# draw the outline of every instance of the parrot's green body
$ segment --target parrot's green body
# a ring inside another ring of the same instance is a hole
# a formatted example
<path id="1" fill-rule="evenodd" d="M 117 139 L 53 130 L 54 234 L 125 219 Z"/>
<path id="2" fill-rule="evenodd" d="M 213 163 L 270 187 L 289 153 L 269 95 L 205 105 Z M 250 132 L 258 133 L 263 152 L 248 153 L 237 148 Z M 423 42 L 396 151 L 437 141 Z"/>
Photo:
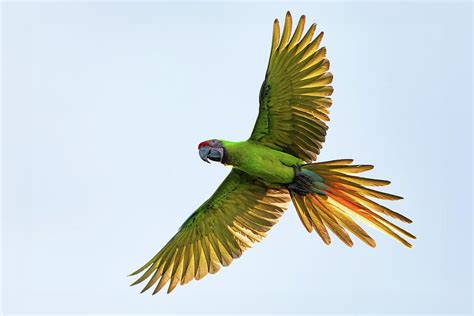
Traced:
<path id="1" fill-rule="evenodd" d="M 213 139 L 198 144 L 199 156 L 206 162 L 214 161 L 232 166 L 232 170 L 213 195 L 192 213 L 168 243 L 146 264 L 132 274 L 144 273 L 132 284 L 137 284 L 150 278 L 143 291 L 156 285 L 153 295 L 169 282 L 168 292 L 172 291 L 176 286 L 217 272 L 223 266 L 227 266 L 255 243 L 261 240 L 282 215 L 291 200 L 302 223 L 308 232 L 315 231 L 327 245 L 331 243 L 330 231 L 348 246 L 354 245 L 350 233 L 371 247 L 375 247 L 375 242 L 356 221 L 363 221 L 385 233 L 408 247 L 412 246 L 404 237 L 415 239 L 413 235 L 383 217 L 387 216 L 408 223 L 410 219 L 377 203 L 372 199 L 396 200 L 402 197 L 368 188 L 387 185 L 389 181 L 361 177 L 352 175 L 372 169 L 372 165 L 352 165 L 352 159 L 342 159 L 323 162 L 315 162 L 325 140 L 333 90 L 331 84 L 333 77 L 329 71 L 329 61 L 326 57 L 326 49 L 320 46 L 323 33 L 315 36 L 316 24 L 311 25 L 303 37 L 305 17 L 301 17 L 292 36 L 292 18 L 289 11 L 285 18 L 285 25 L 281 34 L 278 19 L 274 22 L 270 58 L 259 96 L 259 114 L 250 137 L 247 141 L 237 142 Z"/>
<path id="2" fill-rule="evenodd" d="M 222 162 L 246 173 L 262 180 L 268 184 L 288 184 L 292 182 L 295 176 L 294 165 L 304 164 L 304 161 L 287 153 L 273 149 L 253 141 L 234 142 L 221 140 L 226 154 Z"/>

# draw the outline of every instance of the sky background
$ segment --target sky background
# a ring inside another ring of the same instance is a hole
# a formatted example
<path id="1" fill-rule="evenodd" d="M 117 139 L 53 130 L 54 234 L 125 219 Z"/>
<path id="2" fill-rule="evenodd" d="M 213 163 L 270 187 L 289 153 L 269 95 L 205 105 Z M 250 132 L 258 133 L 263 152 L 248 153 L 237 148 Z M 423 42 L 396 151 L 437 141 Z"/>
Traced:
<path id="1" fill-rule="evenodd" d="M 472 289 L 472 3 L 443 4 L 407 3 L 200 3 L 49 3 L 2 3 L 2 137 L 2 312 L 7 313 L 171 313 L 175 312 L 364 313 L 471 313 Z M 353 157 L 357 163 L 373 163 L 377 168 L 366 175 L 393 181 L 388 191 L 404 196 L 404 200 L 387 204 L 415 221 L 403 226 L 419 237 L 411 250 L 368 228 L 378 243 L 374 250 L 357 241 L 352 249 L 335 240 L 329 248 L 314 234 L 308 235 L 291 206 L 266 239 L 219 273 L 177 289 L 170 295 L 139 294 L 140 288 L 127 286 L 134 280 L 125 276 L 153 256 L 169 239 L 187 217 L 214 191 L 230 169 L 217 164 L 207 165 L 198 158 L 197 145 L 200 141 L 212 138 L 243 140 L 249 136 L 258 111 L 258 92 L 265 73 L 270 45 L 273 18 L 282 18 L 289 9 L 296 20 L 303 13 L 324 32 L 335 88 L 329 133 L 319 161 Z"/>

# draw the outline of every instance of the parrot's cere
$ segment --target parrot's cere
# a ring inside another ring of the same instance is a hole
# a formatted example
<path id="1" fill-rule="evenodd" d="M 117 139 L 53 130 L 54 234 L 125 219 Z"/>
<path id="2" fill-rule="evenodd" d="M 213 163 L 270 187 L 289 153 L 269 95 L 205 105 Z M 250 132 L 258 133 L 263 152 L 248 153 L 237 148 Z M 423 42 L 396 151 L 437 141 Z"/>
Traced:
<path id="1" fill-rule="evenodd" d="M 142 292 L 154 286 L 153 295 L 169 283 L 168 294 L 179 284 L 183 285 L 194 279 L 198 280 L 210 273 L 216 273 L 223 266 L 227 266 L 255 243 L 263 239 L 268 231 L 276 224 L 291 200 L 302 223 L 308 232 L 315 231 L 326 244 L 331 244 L 330 231 L 349 247 L 353 245 L 351 234 L 371 247 L 375 247 L 375 241 L 358 223 L 363 222 L 385 233 L 408 247 L 412 246 L 406 239 L 416 239 L 413 235 L 389 221 L 387 217 L 411 224 L 410 219 L 372 200 L 397 200 L 401 197 L 368 188 L 388 185 L 390 181 L 373 179 L 352 175 L 373 169 L 372 165 L 353 165 L 351 159 L 344 159 L 314 163 L 325 139 L 333 89 L 331 85 L 333 76 L 329 71 L 329 61 L 326 57 L 326 48 L 320 46 L 323 36 L 322 32 L 315 36 L 316 25 L 312 24 L 303 36 L 305 16 L 301 17 L 292 34 L 292 16 L 288 11 L 281 35 L 278 19 L 274 23 L 270 56 L 267 71 L 259 95 L 259 114 L 250 138 L 246 141 L 236 142 L 215 139 L 202 142 L 198 146 L 200 158 L 209 163 L 213 161 L 232 166 L 232 170 L 213 195 L 206 201 L 187 219 L 173 238 L 149 261 L 131 275 L 143 273 L 132 285 L 137 284 L 149 279 Z"/>

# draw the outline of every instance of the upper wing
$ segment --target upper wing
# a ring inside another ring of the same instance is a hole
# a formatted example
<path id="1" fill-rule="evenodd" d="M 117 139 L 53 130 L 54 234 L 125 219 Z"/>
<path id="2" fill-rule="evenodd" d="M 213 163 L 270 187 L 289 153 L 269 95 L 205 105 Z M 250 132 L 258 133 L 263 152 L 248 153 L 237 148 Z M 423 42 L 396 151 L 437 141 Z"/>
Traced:
<path id="1" fill-rule="evenodd" d="M 137 284 L 152 276 L 143 290 L 145 291 L 158 282 L 153 294 L 157 293 L 170 279 L 168 293 L 172 291 L 178 283 L 184 284 L 194 279 L 200 279 L 208 273 L 215 273 L 223 266 L 229 265 L 233 259 L 241 256 L 242 252 L 263 238 L 268 230 L 276 223 L 283 212 L 287 208 L 290 197 L 287 189 L 270 189 L 256 179 L 234 168 L 213 195 L 205 202 L 186 220 L 177 233 L 148 263 L 131 275 L 137 274 L 147 269 L 145 273 L 132 285 Z"/>
<path id="2" fill-rule="evenodd" d="M 306 16 L 301 17 L 290 41 L 292 19 L 289 11 L 286 16 L 283 31 L 281 38 L 278 20 L 274 21 L 271 53 L 265 79 L 261 87 L 259 99 L 260 104 L 258 117 L 250 139 L 271 147 L 291 154 L 298 157 L 307 162 L 315 161 L 325 139 L 329 111 L 328 109 L 332 103 L 330 96 L 334 89 L 329 85 L 334 77 L 328 72 L 329 62 L 326 58 L 326 47 L 318 48 L 323 36 L 322 32 L 313 39 L 316 25 L 312 25 L 301 40 Z"/>

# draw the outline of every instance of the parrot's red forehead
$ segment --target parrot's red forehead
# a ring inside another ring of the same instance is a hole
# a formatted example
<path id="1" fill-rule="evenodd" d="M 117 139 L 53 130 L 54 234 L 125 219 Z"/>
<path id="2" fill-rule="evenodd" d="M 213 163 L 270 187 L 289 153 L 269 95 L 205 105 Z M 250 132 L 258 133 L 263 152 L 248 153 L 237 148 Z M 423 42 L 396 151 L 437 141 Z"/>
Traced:
<path id="1" fill-rule="evenodd" d="M 200 143 L 199 142 L 198 149 L 200 149 L 202 147 L 206 146 L 210 147 L 210 145 L 208 141 L 204 141 Z"/>

